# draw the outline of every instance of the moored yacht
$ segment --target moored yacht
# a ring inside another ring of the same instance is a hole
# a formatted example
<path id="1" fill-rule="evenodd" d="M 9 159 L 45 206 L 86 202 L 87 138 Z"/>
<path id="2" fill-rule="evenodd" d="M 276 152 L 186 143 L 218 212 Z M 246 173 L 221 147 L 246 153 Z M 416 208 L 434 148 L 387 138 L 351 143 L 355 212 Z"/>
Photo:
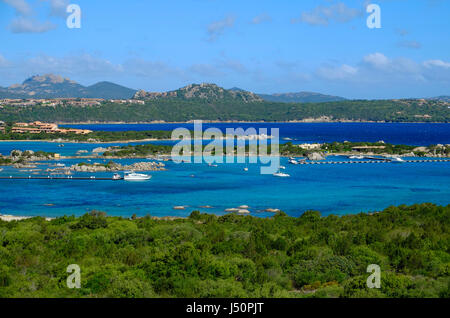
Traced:
<path id="1" fill-rule="evenodd" d="M 124 176 L 124 180 L 127 181 L 142 181 L 151 179 L 152 176 L 151 175 L 135 173 L 136 172 L 126 172 Z"/>

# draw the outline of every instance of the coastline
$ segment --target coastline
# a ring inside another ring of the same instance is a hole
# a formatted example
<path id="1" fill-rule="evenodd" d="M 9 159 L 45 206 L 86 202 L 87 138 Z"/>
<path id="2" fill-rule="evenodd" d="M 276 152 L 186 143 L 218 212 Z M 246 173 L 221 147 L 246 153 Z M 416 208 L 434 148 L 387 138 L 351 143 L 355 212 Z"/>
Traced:
<path id="1" fill-rule="evenodd" d="M 20 221 L 28 219 L 35 217 L 36 216 L 24 216 L 8 215 L 4 215 L 0 214 L 0 220 L 7 222 L 18 221 Z M 44 217 L 46 221 L 50 221 L 54 219 L 56 219 L 52 217 Z"/>
<path id="2" fill-rule="evenodd" d="M 212 120 L 208 120 L 198 119 L 205 123 L 220 123 L 218 124 L 227 123 L 235 124 L 244 123 L 257 123 L 278 124 L 301 123 L 360 123 L 399 124 L 450 124 L 449 122 L 435 122 L 427 121 L 407 122 L 385 121 L 376 121 L 354 120 L 334 120 L 312 119 L 295 120 L 285 121 L 252 121 L 244 120 L 246 121 L 234 120 L 226 121 Z M 193 120 L 187 121 L 166 121 L 158 120 L 156 121 L 135 122 L 113 121 L 104 122 L 102 121 L 94 121 L 72 122 L 55 122 L 56 124 L 61 125 L 119 125 L 128 124 L 132 125 L 143 124 L 192 124 L 195 122 Z"/>
<path id="3" fill-rule="evenodd" d="M 47 221 L 51 221 L 57 219 L 58 217 L 35 216 L 29 216 L 9 215 L 4 215 L 0 214 L 0 220 L 6 222 L 21 221 L 29 219 L 36 217 L 41 217 L 45 219 Z M 169 216 L 159 216 L 161 217 L 155 216 L 151 216 L 151 218 L 155 220 L 168 221 L 172 221 L 180 219 L 187 219 L 188 217 L 173 216 L 167 215 Z M 137 219 L 141 218 L 143 217 L 137 217 L 139 218 Z M 78 218 L 80 217 L 79 215 Z M 115 216 L 110 216 L 113 217 Z"/>
<path id="4" fill-rule="evenodd" d="M 118 143 L 128 143 L 137 142 L 158 141 L 172 141 L 172 139 L 150 139 L 134 140 L 130 140 L 108 141 L 78 141 L 52 140 L 45 139 L 41 140 L 0 140 L 0 144 L 2 142 L 45 142 L 49 143 L 70 144 L 68 143 L 77 144 L 99 144 Z"/>
<path id="5" fill-rule="evenodd" d="M 146 139 L 128 140 L 106 141 L 84 141 L 54 140 L 56 139 L 51 140 L 47 139 L 37 140 L 0 140 L 0 144 L 2 142 L 45 142 L 52 143 L 67 144 L 71 143 L 76 144 L 98 144 L 121 143 L 136 143 L 141 142 L 164 141 L 180 141 L 180 139 L 170 139 L 166 138 L 162 139 L 152 138 L 148 138 Z M 207 141 L 213 139 L 205 138 L 191 138 L 192 141 L 198 140 Z M 231 139 L 231 137 L 222 137 L 221 140 Z M 272 136 L 267 136 L 269 137 L 263 138 L 267 140 L 272 139 Z"/>

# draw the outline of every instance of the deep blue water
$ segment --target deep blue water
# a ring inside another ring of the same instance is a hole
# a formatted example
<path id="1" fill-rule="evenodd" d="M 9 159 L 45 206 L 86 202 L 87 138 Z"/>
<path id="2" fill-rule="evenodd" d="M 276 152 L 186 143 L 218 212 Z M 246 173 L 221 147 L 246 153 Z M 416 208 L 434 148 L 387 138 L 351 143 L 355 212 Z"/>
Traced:
<path id="1" fill-rule="evenodd" d="M 245 129 L 250 127 L 271 129 L 272 128 L 279 128 L 280 136 L 282 139 L 288 137 L 294 139 L 294 142 L 301 143 L 344 141 L 364 141 L 375 142 L 381 140 L 395 144 L 401 144 L 425 146 L 438 143 L 445 144 L 450 144 L 450 124 L 440 123 L 203 123 L 203 129 L 215 127 L 225 131 L 226 128 L 232 128 L 241 127 Z M 145 130 L 172 130 L 178 127 L 193 129 L 193 124 L 96 124 L 92 125 L 70 125 L 70 127 L 97 130 L 117 131 L 134 130 L 138 131 Z"/>
<path id="2" fill-rule="evenodd" d="M 153 178 L 149 181 L 136 183 L 121 181 L 0 180 L 0 214 L 56 216 L 70 214 L 80 215 L 92 209 L 104 210 L 110 215 L 130 216 L 134 213 L 141 216 L 148 214 L 159 216 L 171 215 L 186 216 L 195 209 L 210 213 L 223 214 L 226 208 L 248 205 L 253 215 L 268 216 L 272 214 L 260 211 L 269 208 L 279 208 L 291 215 L 298 216 L 306 210 L 313 209 L 321 211 L 323 215 L 377 211 L 393 205 L 429 202 L 446 205 L 450 203 L 450 163 L 413 163 L 395 164 L 389 163 L 342 165 L 289 165 L 283 157 L 282 162 L 291 178 L 278 178 L 271 175 L 261 175 L 258 164 L 221 164 L 217 167 L 211 167 L 206 164 L 177 164 L 165 161 L 168 171 L 151 172 Z M 278 126 L 282 136 L 293 138 L 298 142 L 377 140 L 381 139 L 387 142 L 423 145 L 442 143 L 450 143 L 450 124 L 355 124 L 256 124 L 262 127 Z M 0 143 L 0 153 L 7 153 L 12 149 L 53 151 L 71 155 L 80 149 L 91 150 L 96 147 L 109 145 L 77 144 L 67 144 L 61 149 L 54 143 L 35 142 L 29 143 Z M 138 130 L 169 129 L 181 126 L 177 124 L 152 125 L 121 125 L 89 126 L 90 129 Z M 0 176 L 19 175 L 28 175 L 30 172 L 21 172 L 11 167 L 5 167 Z M 173 210 L 176 205 L 188 206 L 185 210 Z M 66 164 L 73 164 L 78 160 L 60 160 Z M 134 160 L 121 160 L 123 164 L 144 159 Z M 111 176 L 111 173 L 100 173 L 96 176 Z M 213 209 L 199 208 L 209 204 Z M 250 171 L 244 172 L 243 167 L 248 167 Z M 220 124 L 225 128 L 231 124 Z M 244 124 L 234 125 L 246 128 Z"/>
<path id="3" fill-rule="evenodd" d="M 105 211 L 112 215 L 130 216 L 134 213 L 141 215 L 151 214 L 157 216 L 172 215 L 185 216 L 201 206 L 210 205 L 213 209 L 199 209 L 204 212 L 223 214 L 225 209 L 247 204 L 254 215 L 266 216 L 270 214 L 258 212 L 267 208 L 279 208 L 291 215 L 296 216 L 309 209 L 319 210 L 324 214 L 345 214 L 380 210 L 390 205 L 409 204 L 424 202 L 432 202 L 445 205 L 450 203 L 450 163 L 413 163 L 397 164 L 387 163 L 343 165 L 288 165 L 283 157 L 282 164 L 286 166 L 286 172 L 290 174 L 291 178 L 278 178 L 271 175 L 260 175 L 259 165 L 248 164 L 249 172 L 242 171 L 246 164 L 227 164 L 211 167 L 206 164 L 183 164 L 167 163 L 168 171 L 151 172 L 153 178 L 148 182 L 49 180 L 0 180 L 1 195 L 0 210 L 1 214 L 56 216 L 66 214 L 81 214 L 94 208 Z M 8 166 L 0 175 L 12 175 L 21 174 Z M 172 210 L 175 205 L 189 206 L 184 210 Z M 111 173 L 100 173 L 96 176 L 111 176 Z M 72 160 L 66 163 L 76 162 Z"/>

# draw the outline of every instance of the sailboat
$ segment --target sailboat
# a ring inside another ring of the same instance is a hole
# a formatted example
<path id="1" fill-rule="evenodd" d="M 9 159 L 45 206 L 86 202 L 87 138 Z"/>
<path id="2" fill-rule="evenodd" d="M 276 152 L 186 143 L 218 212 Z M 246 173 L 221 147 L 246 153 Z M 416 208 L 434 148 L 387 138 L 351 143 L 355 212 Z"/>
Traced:
<path id="1" fill-rule="evenodd" d="M 280 177 L 290 177 L 290 175 L 286 173 L 284 173 L 279 170 L 278 172 L 273 174 L 273 176 Z"/>

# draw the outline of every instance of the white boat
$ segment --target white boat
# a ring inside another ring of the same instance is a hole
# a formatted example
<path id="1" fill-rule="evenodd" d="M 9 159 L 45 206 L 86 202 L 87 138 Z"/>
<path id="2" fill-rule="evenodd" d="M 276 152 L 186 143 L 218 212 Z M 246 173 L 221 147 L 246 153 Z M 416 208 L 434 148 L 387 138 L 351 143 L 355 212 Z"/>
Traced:
<path id="1" fill-rule="evenodd" d="M 360 156 L 353 155 L 348 157 L 350 158 L 348 159 L 364 159 L 364 156 Z"/>
<path id="2" fill-rule="evenodd" d="M 142 181 L 151 179 L 152 176 L 150 175 L 144 174 L 140 174 L 133 172 L 128 172 L 130 173 L 125 173 L 124 178 L 125 181 Z"/>
<path id="3" fill-rule="evenodd" d="M 290 177 L 290 175 L 286 173 L 278 172 L 276 173 L 274 173 L 273 176 L 280 177 Z"/>
<path id="4" fill-rule="evenodd" d="M 295 165 L 299 163 L 294 159 L 290 159 L 288 162 L 290 163 L 288 164 L 295 164 Z"/>
<path id="5" fill-rule="evenodd" d="M 123 178 L 117 173 L 114 174 L 112 179 L 115 180 L 120 180 Z"/>
<path id="6" fill-rule="evenodd" d="M 247 171 L 248 171 L 248 168 L 246 167 L 242 170 Z"/>
<path id="7" fill-rule="evenodd" d="M 284 170 L 287 168 L 284 166 L 280 166 L 279 169 Z"/>
<path id="8" fill-rule="evenodd" d="M 395 157 L 391 159 L 391 162 L 394 163 L 401 163 L 405 162 L 402 158 L 398 157 Z"/>

